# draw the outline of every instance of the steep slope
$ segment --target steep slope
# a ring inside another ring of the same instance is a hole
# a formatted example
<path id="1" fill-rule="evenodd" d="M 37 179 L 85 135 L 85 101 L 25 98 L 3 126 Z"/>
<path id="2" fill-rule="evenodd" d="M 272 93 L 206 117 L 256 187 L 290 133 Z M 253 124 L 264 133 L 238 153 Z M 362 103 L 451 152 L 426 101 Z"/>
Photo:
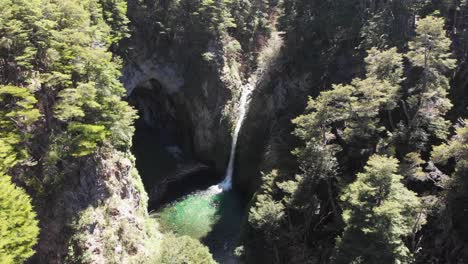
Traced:
<path id="1" fill-rule="evenodd" d="M 21 121 L 12 124 L 6 134 L 2 134 L 2 141 L 12 145 L 13 155 L 4 160 L 2 143 L 2 173 L 5 169 L 3 163 L 9 161 L 5 172 L 11 175 L 15 183 L 25 188 L 31 196 L 33 205 L 39 221 L 40 234 L 35 254 L 30 261 L 34 263 L 133 263 L 144 261 L 157 253 L 159 237 L 157 227 L 150 219 L 146 210 L 147 198 L 129 151 L 133 130 L 132 123 L 136 113 L 121 99 L 124 90 L 119 80 L 119 60 L 108 51 L 119 39 L 127 35 L 124 1 L 7 1 L 1 1 L 0 85 L 2 89 L 1 115 L 3 124 L 14 115 Z M 16 133 L 18 140 L 8 140 Z"/>

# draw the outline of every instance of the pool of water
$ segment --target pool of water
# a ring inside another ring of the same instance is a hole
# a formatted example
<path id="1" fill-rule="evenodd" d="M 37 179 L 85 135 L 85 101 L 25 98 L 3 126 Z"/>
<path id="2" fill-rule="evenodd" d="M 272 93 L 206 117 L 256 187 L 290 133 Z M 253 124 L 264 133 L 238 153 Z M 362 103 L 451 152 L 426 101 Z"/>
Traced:
<path id="1" fill-rule="evenodd" d="M 208 246 L 216 261 L 222 264 L 238 263 L 233 253 L 234 249 L 236 248 L 240 233 L 241 223 L 243 219 L 245 206 L 241 196 L 236 191 L 232 190 L 218 193 L 210 190 L 193 192 L 192 193 L 167 205 L 158 211 L 157 215 L 163 231 L 171 231 L 180 235 L 187 235 L 199 240 L 203 243 Z"/>

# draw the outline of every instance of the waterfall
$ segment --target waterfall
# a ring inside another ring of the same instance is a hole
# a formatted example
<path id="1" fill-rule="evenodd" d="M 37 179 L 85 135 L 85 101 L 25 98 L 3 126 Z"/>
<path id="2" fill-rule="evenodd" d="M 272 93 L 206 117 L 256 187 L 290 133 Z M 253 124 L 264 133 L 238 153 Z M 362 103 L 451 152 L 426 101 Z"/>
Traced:
<path id="1" fill-rule="evenodd" d="M 220 192 L 230 190 L 232 187 L 232 180 L 234 168 L 236 150 L 238 138 L 245 116 L 247 112 L 251 96 L 252 91 L 254 90 L 255 84 L 254 77 L 248 83 L 242 86 L 241 96 L 239 104 L 238 115 L 237 120 L 232 138 L 229 160 L 224 179 L 220 184 L 210 187 L 209 190 L 216 192 Z"/>

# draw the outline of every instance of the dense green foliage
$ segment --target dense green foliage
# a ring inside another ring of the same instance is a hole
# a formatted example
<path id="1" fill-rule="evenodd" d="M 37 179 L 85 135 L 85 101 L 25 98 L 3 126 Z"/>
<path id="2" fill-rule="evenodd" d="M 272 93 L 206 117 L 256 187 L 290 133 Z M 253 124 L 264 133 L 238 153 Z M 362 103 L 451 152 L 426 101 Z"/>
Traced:
<path id="1" fill-rule="evenodd" d="M 363 172 L 358 174 L 355 182 L 344 188 L 341 199 L 344 203 L 343 208 L 343 217 L 345 224 L 343 235 L 338 240 L 336 257 L 333 263 L 409 263 L 413 260 L 410 251 L 405 245 L 402 238 L 411 234 L 417 224 L 416 210 L 419 206 L 419 201 L 415 194 L 405 188 L 401 181 L 403 177 L 396 174 L 398 167 L 398 161 L 393 158 L 375 155 L 370 158 Z"/>
<path id="2" fill-rule="evenodd" d="M 361 9 L 358 5 L 345 9 L 345 2 L 332 6 L 322 5 L 325 15 L 314 13 L 315 19 L 306 22 L 301 18 L 311 15 L 303 10 L 315 7 L 315 2 L 292 1 L 283 3 L 285 10 L 282 23 L 287 26 L 287 44 L 299 47 L 315 38 L 323 39 L 322 34 L 334 36 L 327 44 L 334 48 L 327 49 L 328 54 L 312 54 L 317 50 L 301 51 L 312 58 L 294 58 L 294 47 L 287 47 L 294 64 L 317 58 L 327 60 L 338 54 L 342 54 L 341 46 L 343 42 L 362 37 L 362 42 L 353 44 L 367 49 L 363 77 L 354 78 L 350 83 L 335 84 L 307 102 L 306 113 L 292 120 L 296 127 L 293 134 L 302 140 L 302 145 L 293 151 L 299 161 L 299 175 L 289 175 L 285 172 L 274 172 L 278 176 L 264 181 L 261 191 L 268 182 L 270 191 L 255 200 L 250 210 L 248 234 L 244 240 L 246 256 L 251 261 L 266 257 L 273 263 L 318 263 L 331 258 L 337 263 L 412 263 L 432 254 L 418 248 L 424 240 L 426 218 L 438 219 L 440 215 L 430 212 L 435 194 L 442 200 L 445 196 L 436 188 L 441 185 L 440 171 L 435 169 L 429 156 L 432 145 L 448 137 L 451 123 L 446 117 L 452 106 L 448 94 L 450 88 L 449 73 L 455 68 L 456 62 L 451 51 L 452 42 L 445 31 L 445 21 L 438 13 L 415 19 L 414 28 L 399 29 L 397 24 L 387 22 L 396 19 L 390 12 L 397 12 L 397 16 L 411 17 L 413 13 L 432 8 L 423 3 L 406 4 L 401 1 L 391 1 L 388 5 L 375 2 L 375 6 L 367 6 L 371 18 L 364 24 L 345 12 Z M 433 155 L 443 161 L 457 154 L 449 154 L 454 141 L 450 144 L 437 147 Z M 454 177 L 450 193 L 463 189 L 461 182 Z M 459 198 L 447 201 L 450 209 L 455 200 L 459 210 L 466 205 Z M 265 235 L 271 232 L 270 225 L 261 226 L 262 220 L 274 225 L 273 238 Z M 327 23 L 337 23 L 345 27 L 327 27 Z M 295 32 L 307 32 L 306 36 L 294 36 Z M 313 25 L 316 30 L 305 30 L 305 25 Z M 459 160 L 455 173 L 463 168 Z M 259 247 L 253 243 L 263 243 L 269 246 Z M 457 214 L 458 222 L 465 216 Z M 316 73 L 321 69 L 308 68 Z"/>
<path id="3" fill-rule="evenodd" d="M 34 254 L 33 246 L 37 243 L 39 233 L 38 222 L 29 197 L 24 190 L 17 187 L 11 181 L 11 177 L 6 175 L 11 168 L 26 161 L 29 157 L 30 139 L 32 137 L 31 126 L 37 121 L 40 116 L 39 111 L 33 107 L 37 101 L 27 88 L 12 86 L 0 86 L 0 197 L 0 263 L 22 263 Z"/>
<path id="4" fill-rule="evenodd" d="M 124 94 L 124 89 L 118 79 L 120 63 L 107 49 L 122 37 L 127 36 L 125 13 L 125 1 L 84 1 L 79 2 L 67 1 L 54 2 L 44 1 L 6 1 L 1 2 L 2 8 L 2 18 L 0 22 L 2 45 L 0 50 L 2 79 L 1 83 L 18 85 L 16 92 L 11 86 L 7 86 L 2 94 L 15 92 L 12 96 L 21 97 L 30 104 L 22 106 L 29 110 L 30 119 L 38 116 L 40 111 L 44 118 L 36 126 L 33 134 L 40 137 L 35 138 L 27 137 L 31 142 L 45 146 L 41 148 L 36 147 L 32 150 L 34 158 L 39 161 L 36 165 L 53 174 L 57 174 L 55 167 L 58 161 L 71 155 L 77 157 L 92 154 L 99 147 L 109 143 L 120 149 L 128 149 L 133 131 L 132 123 L 135 116 L 134 112 L 121 98 Z M 55 182 L 58 179 L 50 179 L 51 175 L 44 175 L 35 179 Z M 32 109 L 39 98 L 41 102 L 36 109 Z M 23 95 L 24 91 L 30 91 L 33 95 Z M 8 112 L 17 110 L 5 108 Z"/>
<path id="5" fill-rule="evenodd" d="M 466 120 L 464 120 L 456 127 L 456 134 L 447 143 L 434 147 L 432 154 L 432 159 L 439 164 L 446 164 L 451 159 L 455 161 L 455 166 L 452 177 L 448 183 L 446 183 L 448 186 L 446 195 L 448 196 L 448 201 L 446 201 L 448 209 L 448 213 L 452 219 L 452 223 L 458 237 L 465 237 L 468 233 L 468 228 L 466 224 L 467 211 L 468 205 L 467 201 L 468 197 L 468 180 L 467 176 L 468 168 L 468 128 L 466 125 Z"/>
<path id="6" fill-rule="evenodd" d="M 216 264 L 211 255 L 207 247 L 202 245 L 200 242 L 188 236 L 177 237 L 173 235 L 167 234 L 162 242 L 161 249 L 161 258 L 156 262 L 163 264 Z"/>
<path id="7" fill-rule="evenodd" d="M 5 173 L 12 167 L 28 158 L 28 142 L 31 136 L 31 125 L 39 118 L 40 114 L 38 110 L 33 107 L 37 101 L 28 89 L 26 88 L 11 86 L 0 86 L 0 104 L 1 108 L 0 113 L 0 173 Z"/>
<path id="8" fill-rule="evenodd" d="M 232 64 L 242 63 L 242 69 L 253 68 L 257 67 L 256 59 L 260 48 L 264 46 L 266 41 L 274 26 L 271 22 L 273 15 L 277 12 L 276 7 L 280 2 L 276 0 L 257 0 L 253 1 L 237 0 L 222 0 L 218 1 L 208 0 L 193 1 L 189 0 L 140 0 L 136 1 L 129 1 L 129 9 L 131 14 L 138 14 L 131 18 L 133 26 L 140 29 L 135 31 L 143 35 L 136 34 L 132 36 L 132 43 L 145 48 L 164 50 L 178 48 L 188 51 L 170 55 L 181 56 L 181 60 L 196 63 L 202 62 L 211 65 L 219 65 L 222 60 L 237 60 Z M 134 52 L 137 57 L 139 50 L 124 50 L 125 55 L 131 56 Z M 153 39 L 150 43 L 141 43 L 141 39 Z M 162 56 L 168 55 L 162 52 Z"/>
<path id="9" fill-rule="evenodd" d="M 121 100 L 125 90 L 120 82 L 120 60 L 108 50 L 123 37 L 128 36 L 125 1 L 44 1 L 40 0 L 26 1 L 1 0 L 0 7 L 0 165 L 2 196 L 0 254 L 2 263 L 21 263 L 33 254 L 32 246 L 36 244 L 38 233 L 37 222 L 27 194 L 13 185 L 10 177 L 2 175 L 10 174 L 16 183 L 25 187 L 38 204 L 44 195 L 60 191 L 64 174 L 63 162 L 76 162 L 76 158 L 95 154 L 102 147 L 109 147 L 125 151 L 129 149 L 133 132 L 134 110 Z"/>
<path id="10" fill-rule="evenodd" d="M 21 189 L 15 186 L 11 181 L 10 177 L 0 174 L 0 263 L 22 263 L 34 254 L 33 246 L 37 243 L 39 232 L 38 223 L 36 219 L 36 215 L 33 210 L 29 196 Z"/>
<path id="11" fill-rule="evenodd" d="M 30 139 L 32 135 L 31 130 L 32 124 L 37 121 L 40 116 L 39 111 L 33 107 L 37 101 L 27 88 L 12 86 L 0 86 L 0 200 L 0 263 L 21 263 L 25 261 L 34 254 L 33 246 L 37 243 L 39 232 L 38 223 L 35 212 L 33 210 L 29 196 L 23 189 L 19 188 L 12 183 L 11 177 L 6 175 L 11 168 L 26 161 L 29 157 Z"/>
<path id="12" fill-rule="evenodd" d="M 413 66 L 421 68 L 422 72 L 419 77 L 414 88 L 407 92 L 406 104 L 408 108 L 405 113 L 409 116 L 408 127 L 407 143 L 421 148 L 431 135 L 443 139 L 447 136 L 449 123 L 444 117 L 447 112 L 452 106 L 447 96 L 447 91 L 449 88 L 449 80 L 445 75 L 447 71 L 455 68 L 456 60 L 449 58 L 451 57 L 450 50 L 451 40 L 447 38 L 444 28 L 444 19 L 435 17 L 428 17 L 417 22 L 416 33 L 416 37 L 409 44 L 410 50 L 407 57 Z"/>
<path id="13" fill-rule="evenodd" d="M 461 124 L 456 128 L 456 134 L 448 143 L 444 144 L 434 147 L 432 154 L 432 158 L 435 162 L 440 163 L 446 163 L 450 158 L 454 158 L 456 163 L 455 170 L 455 174 L 452 180 L 453 182 L 450 189 L 452 190 L 450 194 L 455 196 L 460 195 L 466 195 L 467 191 L 467 183 L 468 179 L 465 177 L 466 173 L 466 169 L 468 157 L 468 128 L 466 125 L 466 120 L 463 120 Z"/>
<path id="14" fill-rule="evenodd" d="M 265 237 L 266 243 L 266 247 L 273 251 L 276 261 L 278 261 L 279 252 L 274 242 L 279 239 L 278 232 L 285 217 L 284 210 L 284 206 L 281 202 L 275 201 L 273 197 L 274 191 L 274 182 L 276 177 L 278 176 L 277 171 L 272 171 L 271 173 L 263 175 L 263 182 L 259 190 L 254 197 L 254 204 L 250 209 L 248 216 L 249 225 L 260 234 Z"/>

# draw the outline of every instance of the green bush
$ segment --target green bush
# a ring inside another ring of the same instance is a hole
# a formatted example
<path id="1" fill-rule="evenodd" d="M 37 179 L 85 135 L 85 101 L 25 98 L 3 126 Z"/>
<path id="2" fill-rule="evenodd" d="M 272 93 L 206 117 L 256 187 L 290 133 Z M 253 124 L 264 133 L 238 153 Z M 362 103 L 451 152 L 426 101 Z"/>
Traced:
<path id="1" fill-rule="evenodd" d="M 203 245 L 198 241 L 187 236 L 176 237 L 175 235 L 169 234 L 165 236 L 162 245 L 160 258 L 157 264 L 216 264 L 211 255 L 207 247 Z"/>

